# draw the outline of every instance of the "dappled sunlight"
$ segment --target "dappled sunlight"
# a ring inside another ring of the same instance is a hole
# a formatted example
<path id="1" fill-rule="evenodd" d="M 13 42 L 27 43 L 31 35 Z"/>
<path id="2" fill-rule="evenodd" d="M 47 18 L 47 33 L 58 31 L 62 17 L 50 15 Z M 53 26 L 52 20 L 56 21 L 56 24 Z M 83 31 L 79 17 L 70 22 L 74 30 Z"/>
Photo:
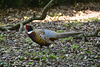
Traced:
<path id="1" fill-rule="evenodd" d="M 84 11 L 80 11 L 77 13 L 73 15 L 75 16 L 69 16 L 65 15 L 59 16 L 61 15 L 53 16 L 54 17 L 48 16 L 45 18 L 46 19 L 41 22 L 49 21 L 49 22 L 53 21 L 57 21 L 61 20 L 66 21 L 71 21 L 69 22 L 73 21 L 71 22 L 75 21 L 82 22 L 94 21 L 97 17 L 99 21 L 100 19 L 100 10 L 99 12 L 97 11 L 86 10 Z M 89 21 L 89 19 L 90 19 L 90 20 Z M 36 21 L 35 20 L 35 22 L 36 22 Z"/>
<path id="2" fill-rule="evenodd" d="M 56 7 L 49 10 L 45 19 L 43 20 L 35 20 L 31 22 L 45 22 L 58 21 L 62 20 L 64 21 L 61 21 L 65 23 L 69 21 L 72 22 L 76 22 L 74 21 L 81 22 L 88 22 L 95 21 L 96 19 L 96 21 L 100 20 L 100 11 L 98 10 L 99 11 L 87 9 L 86 10 L 82 10 L 78 8 L 77 9 L 73 6 L 67 7 L 69 6 L 58 6 L 60 7 Z M 11 24 L 15 23 L 19 23 L 20 21 L 24 21 L 28 19 L 32 16 L 34 11 L 36 11 L 36 16 L 40 16 L 42 12 L 41 13 L 42 9 L 43 8 L 39 8 L 37 9 L 36 7 L 32 9 L 30 8 L 22 8 L 20 9 L 10 8 L 3 11 L 0 11 L 1 12 L 0 17 L 0 21 L 1 19 L 0 23 L 6 23 L 7 25 L 7 23 Z M 98 5 L 95 9 L 99 9 Z"/>
<path id="3" fill-rule="evenodd" d="M 0 8 L 0 29 L 1 27 L 0 36 L 0 67 L 90 67 L 99 67 L 100 65 L 100 48 L 100 5 L 99 7 L 96 3 L 95 6 L 91 3 L 86 5 L 84 4 L 79 4 L 75 6 L 71 5 L 65 6 L 59 6 L 51 7 L 46 16 L 44 20 L 41 19 L 42 10 L 44 9 L 40 8 L 36 8 L 38 7 L 32 8 L 28 8 L 30 7 L 24 8 L 10 8 L 2 10 Z M 76 36 L 72 36 L 75 35 L 71 33 L 68 35 L 72 35 L 70 38 L 67 34 L 68 32 L 81 32 L 82 34 Z M 44 46 L 44 45 L 48 45 L 49 43 L 51 44 L 49 48 Z M 28 28 L 28 32 L 25 29 L 24 25 L 26 24 L 30 24 L 25 26 L 27 30 Z M 29 34 L 32 39 L 32 40 L 26 35 Z M 40 16 L 39 20 L 35 20 L 35 18 L 39 17 Z M 55 39 L 59 38 L 61 37 L 65 37 L 57 40 L 56 40 Z M 43 45 L 43 48 L 39 48 L 41 47 L 38 45 Z M 36 11 L 36 12 L 34 15 L 33 12 Z M 55 40 L 55 41 L 53 43 L 53 40 Z M 28 26 L 31 25 L 32 27 Z M 93 7 L 92 9 L 90 8 Z M 51 32 L 54 31 L 56 32 Z"/>

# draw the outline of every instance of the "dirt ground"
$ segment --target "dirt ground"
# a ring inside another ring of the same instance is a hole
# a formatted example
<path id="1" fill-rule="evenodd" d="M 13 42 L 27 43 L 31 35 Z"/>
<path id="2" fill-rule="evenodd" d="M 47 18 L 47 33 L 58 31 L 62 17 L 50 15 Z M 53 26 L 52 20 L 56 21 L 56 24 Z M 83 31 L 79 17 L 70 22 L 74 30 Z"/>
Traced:
<path id="1" fill-rule="evenodd" d="M 34 42 L 25 34 L 25 30 L 19 35 L 21 36 L 16 35 L 18 34 L 18 30 L 16 31 L 17 30 L 12 31 L 9 30 L 5 31 L 4 32 L 0 31 L 0 67 L 10 67 L 14 66 L 19 67 L 41 67 L 99 67 L 100 65 L 100 37 L 92 36 L 94 37 L 86 37 L 87 39 L 87 41 L 83 41 L 82 39 L 76 39 L 73 37 L 68 37 L 63 39 L 59 39 L 57 40 L 48 48 L 44 46 L 41 50 L 41 53 L 40 50 L 39 45 Z M 70 5 L 64 6 L 66 5 L 53 7 L 48 11 L 47 16 L 44 20 L 35 20 L 30 23 L 30 25 L 32 25 L 34 29 L 47 29 L 55 31 L 59 33 L 59 32 L 78 31 L 83 31 L 90 34 L 94 32 L 98 29 L 100 28 L 100 3 L 92 3 L 86 4 L 82 3 L 78 3 L 76 6 Z M 31 17 L 32 15 L 34 10 L 35 11 L 37 16 L 41 14 L 42 8 L 38 8 L 34 7 L 36 8 L 22 8 L 18 9 L 16 8 L 12 8 L 0 10 L 0 25 L 13 24 L 19 23 Z M 97 34 L 100 35 L 100 32 Z"/>

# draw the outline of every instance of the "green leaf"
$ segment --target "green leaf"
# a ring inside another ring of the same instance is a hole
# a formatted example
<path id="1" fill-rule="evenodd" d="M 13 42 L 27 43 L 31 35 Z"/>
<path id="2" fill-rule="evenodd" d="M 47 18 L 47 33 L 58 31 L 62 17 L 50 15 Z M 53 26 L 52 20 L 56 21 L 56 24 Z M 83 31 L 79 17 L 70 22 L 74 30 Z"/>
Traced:
<path id="1" fill-rule="evenodd" d="M 30 66 L 31 65 L 35 62 L 29 62 Z"/>
<path id="2" fill-rule="evenodd" d="M 21 56 L 20 59 L 25 60 L 25 57 L 23 56 Z"/>
<path id="3" fill-rule="evenodd" d="M 40 53 L 40 55 L 43 55 L 43 53 Z"/>
<path id="4" fill-rule="evenodd" d="M 48 60 L 46 56 L 45 57 L 44 55 L 42 60 L 44 61 Z"/>
<path id="5" fill-rule="evenodd" d="M 32 59 L 36 60 L 39 60 L 40 58 L 37 56 Z"/>
<path id="6" fill-rule="evenodd" d="M 56 55 L 52 54 L 51 55 L 50 53 L 49 58 L 58 59 L 58 57 Z"/>

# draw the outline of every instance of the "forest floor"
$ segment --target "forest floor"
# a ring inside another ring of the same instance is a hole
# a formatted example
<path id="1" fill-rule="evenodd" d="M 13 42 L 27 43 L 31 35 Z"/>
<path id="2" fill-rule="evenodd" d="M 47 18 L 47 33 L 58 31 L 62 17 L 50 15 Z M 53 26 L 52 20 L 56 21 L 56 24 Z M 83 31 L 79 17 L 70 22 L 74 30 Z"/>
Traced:
<path id="1" fill-rule="evenodd" d="M 51 43 L 50 49 L 44 46 L 41 50 L 41 52 L 38 50 L 40 50 L 39 45 L 33 42 L 32 41 L 25 33 L 25 29 L 18 37 L 18 31 L 13 31 L 7 30 L 9 31 L 3 31 L 5 32 L 0 31 L 0 67 L 10 67 L 14 66 L 21 67 L 40 67 L 38 66 L 45 67 L 100 67 L 100 37 L 95 37 L 97 36 L 91 37 L 87 37 L 87 41 L 82 41 L 82 39 L 76 39 L 73 37 L 69 37 L 62 39 L 56 40 L 52 45 Z M 92 33 L 96 31 L 99 27 L 100 29 L 100 3 L 89 3 L 87 4 L 79 3 L 75 6 L 71 5 L 65 6 L 66 5 L 61 6 L 57 6 L 52 8 L 48 11 L 47 16 L 44 20 L 35 20 L 30 23 L 35 29 L 47 29 L 52 30 L 57 32 L 61 32 L 78 31 L 83 31 L 88 33 Z M 0 10 L 0 25 L 13 24 L 15 24 L 25 20 L 31 17 L 33 13 L 33 11 L 36 11 L 36 14 L 37 16 L 41 14 L 42 8 L 8 8 L 10 9 L 6 9 Z M 97 35 L 100 35 L 100 31 L 99 34 Z"/>

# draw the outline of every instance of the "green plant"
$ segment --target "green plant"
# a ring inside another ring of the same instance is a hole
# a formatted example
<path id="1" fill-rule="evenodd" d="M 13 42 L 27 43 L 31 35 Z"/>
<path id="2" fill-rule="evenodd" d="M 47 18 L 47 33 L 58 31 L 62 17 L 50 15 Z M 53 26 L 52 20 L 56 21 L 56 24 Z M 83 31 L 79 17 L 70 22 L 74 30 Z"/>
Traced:
<path id="1" fill-rule="evenodd" d="M 44 63 L 40 62 L 39 62 L 40 66 Z"/>
<path id="2" fill-rule="evenodd" d="M 11 52 L 12 51 L 8 51 L 9 55 Z"/>
<path id="3" fill-rule="evenodd" d="M 98 18 L 92 17 L 91 18 L 85 19 L 84 20 L 84 21 L 93 22 L 98 22 L 100 20 Z"/>
<path id="4" fill-rule="evenodd" d="M 42 51 L 46 54 L 50 53 L 50 50 L 46 50 L 46 49 Z"/>
<path id="5" fill-rule="evenodd" d="M 78 23 L 77 19 L 76 21 L 72 23 L 72 26 L 76 26 Z"/>
<path id="6" fill-rule="evenodd" d="M 64 49 L 62 49 L 61 52 L 66 52 L 66 50 Z"/>
<path id="7" fill-rule="evenodd" d="M 88 54 L 90 54 L 92 53 L 88 50 L 84 51 Z"/>
<path id="8" fill-rule="evenodd" d="M 0 36 L 0 40 L 5 42 L 6 41 L 5 36 L 6 38 L 7 34 L 1 34 Z"/>
<path id="9" fill-rule="evenodd" d="M 29 62 L 30 66 L 31 65 L 35 62 Z"/>
<path id="10" fill-rule="evenodd" d="M 30 44 L 34 43 L 33 42 L 30 38 L 26 38 L 26 42 L 28 42 Z"/>
<path id="11" fill-rule="evenodd" d="M 31 53 L 27 52 L 29 51 L 25 51 L 24 54 L 26 55 L 30 55 L 30 56 L 35 54 Z"/>
<path id="12" fill-rule="evenodd" d="M 70 28 L 73 29 L 73 27 Z"/>
<path id="13" fill-rule="evenodd" d="M 95 18 L 95 22 L 98 22 L 100 20 L 97 18 Z"/>
<path id="14" fill-rule="evenodd" d="M 46 56 L 43 56 L 42 60 L 45 62 L 47 60 L 48 60 Z"/>
<path id="15" fill-rule="evenodd" d="M 64 23 L 63 24 L 64 26 L 69 27 L 69 25 Z"/>
<path id="16" fill-rule="evenodd" d="M 32 59 L 36 60 L 40 60 L 40 57 L 37 56 Z"/>
<path id="17" fill-rule="evenodd" d="M 47 57 L 54 59 L 58 59 L 58 57 L 56 55 L 52 54 L 51 54 Z"/>
<path id="18" fill-rule="evenodd" d="M 25 57 L 23 56 L 20 57 L 21 60 L 25 60 Z"/>
<path id="19" fill-rule="evenodd" d="M 42 53 L 38 53 L 42 56 L 44 54 Z"/>
<path id="20" fill-rule="evenodd" d="M 63 42 L 67 40 L 73 40 L 73 37 L 69 37 L 61 39 L 62 43 Z"/>
<path id="21" fill-rule="evenodd" d="M 91 55 L 95 55 L 92 51 L 91 54 Z"/>
<path id="22" fill-rule="evenodd" d="M 4 60 L 0 60 L 0 67 L 4 65 Z"/>
<path id="23" fill-rule="evenodd" d="M 83 52 L 83 48 L 79 48 L 82 50 Z"/>
<path id="24" fill-rule="evenodd" d="M 36 52 L 32 54 L 35 56 L 39 54 L 39 53 L 40 52 Z"/>
<path id="25" fill-rule="evenodd" d="M 78 49 L 80 46 L 77 44 L 73 44 L 72 47 L 74 49 Z"/>
<path id="26" fill-rule="evenodd" d="M 5 61 L 4 66 L 8 66 L 10 64 L 6 62 Z"/>

